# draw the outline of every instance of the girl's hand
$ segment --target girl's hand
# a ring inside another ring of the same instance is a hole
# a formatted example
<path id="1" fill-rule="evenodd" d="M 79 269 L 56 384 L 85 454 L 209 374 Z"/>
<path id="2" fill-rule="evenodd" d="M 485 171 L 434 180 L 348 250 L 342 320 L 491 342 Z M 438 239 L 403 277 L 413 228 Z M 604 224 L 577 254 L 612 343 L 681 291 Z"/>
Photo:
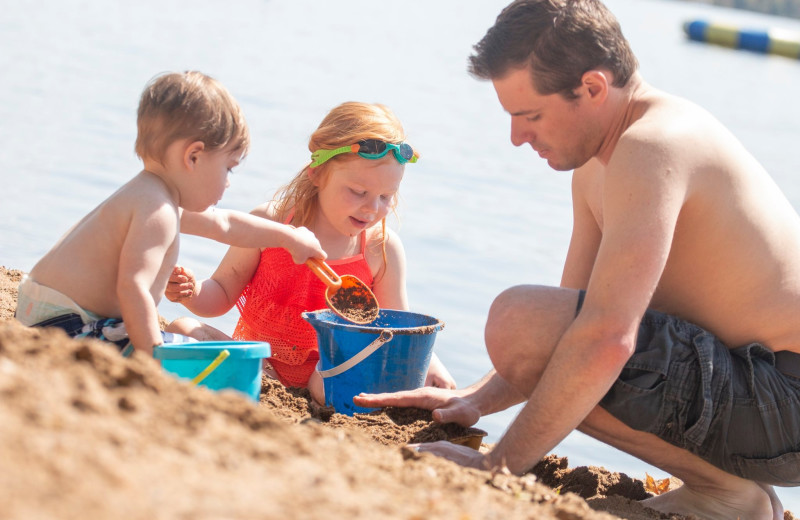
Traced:
<path id="1" fill-rule="evenodd" d="M 457 385 L 455 381 L 446 368 L 434 353 L 431 360 L 426 377 L 425 386 L 430 386 L 447 389 L 455 389 Z"/>
<path id="2" fill-rule="evenodd" d="M 295 228 L 289 225 L 289 238 L 283 246 L 290 254 L 293 260 L 296 264 L 303 264 L 310 258 L 317 258 L 324 259 L 328 257 L 315 235 L 311 231 L 304 227 Z"/>
<path id="3" fill-rule="evenodd" d="M 195 288 L 196 280 L 192 271 L 182 266 L 175 266 L 168 282 L 165 292 L 165 297 L 170 301 L 180 303 L 193 297 L 195 293 Z"/>

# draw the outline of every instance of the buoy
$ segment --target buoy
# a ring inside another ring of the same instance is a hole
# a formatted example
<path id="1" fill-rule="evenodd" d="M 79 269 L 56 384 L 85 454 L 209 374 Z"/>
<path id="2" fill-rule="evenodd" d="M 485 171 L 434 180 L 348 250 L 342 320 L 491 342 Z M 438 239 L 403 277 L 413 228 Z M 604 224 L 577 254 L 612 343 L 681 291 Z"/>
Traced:
<path id="1" fill-rule="evenodd" d="M 700 20 L 684 22 L 684 30 L 690 39 L 737 49 L 743 49 L 763 53 L 774 54 L 796 59 L 800 59 L 800 34 L 783 31 L 777 29 L 765 30 L 744 29 L 729 25 L 713 23 Z"/>

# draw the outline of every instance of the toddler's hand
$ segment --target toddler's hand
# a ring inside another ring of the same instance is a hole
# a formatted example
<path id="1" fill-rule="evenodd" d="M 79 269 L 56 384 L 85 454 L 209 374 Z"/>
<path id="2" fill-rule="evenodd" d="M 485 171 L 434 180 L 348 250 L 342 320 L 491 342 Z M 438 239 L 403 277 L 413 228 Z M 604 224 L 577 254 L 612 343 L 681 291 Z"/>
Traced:
<path id="1" fill-rule="evenodd" d="M 310 258 L 318 258 L 325 259 L 327 256 L 313 232 L 304 227 L 295 228 L 291 226 L 290 233 L 290 238 L 283 247 L 291 254 L 293 261 L 297 264 L 301 264 Z"/>
<path id="2" fill-rule="evenodd" d="M 171 275 L 168 281 L 167 287 L 165 291 L 165 296 L 169 301 L 178 303 L 191 298 L 194 294 L 196 281 L 193 272 L 189 269 L 182 266 L 175 266 Z"/>

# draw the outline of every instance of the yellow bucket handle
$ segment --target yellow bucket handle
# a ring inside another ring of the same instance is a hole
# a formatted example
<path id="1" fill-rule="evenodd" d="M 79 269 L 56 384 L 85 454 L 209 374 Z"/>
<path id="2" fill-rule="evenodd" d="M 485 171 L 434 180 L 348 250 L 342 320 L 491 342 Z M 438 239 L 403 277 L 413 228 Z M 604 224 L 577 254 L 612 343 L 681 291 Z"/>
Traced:
<path id="1" fill-rule="evenodd" d="M 230 353 L 228 349 L 223 349 L 219 354 L 205 369 L 192 379 L 192 384 L 195 385 L 199 384 L 201 382 L 217 368 L 223 361 L 229 357 Z"/>

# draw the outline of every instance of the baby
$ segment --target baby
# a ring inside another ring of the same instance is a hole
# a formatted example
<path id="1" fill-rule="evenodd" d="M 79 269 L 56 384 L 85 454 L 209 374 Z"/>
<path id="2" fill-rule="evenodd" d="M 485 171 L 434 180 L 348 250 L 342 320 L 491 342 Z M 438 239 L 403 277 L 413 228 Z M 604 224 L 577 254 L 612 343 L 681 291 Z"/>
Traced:
<path id="1" fill-rule="evenodd" d="M 142 93 L 138 111 L 136 150 L 145 168 L 72 227 L 36 265 L 20 284 L 16 318 L 27 326 L 58 326 L 72 336 L 95 337 L 113 342 L 127 355 L 133 348 L 151 356 L 154 346 L 184 339 L 160 331 L 157 305 L 165 290 L 179 251 L 179 233 L 198 235 L 240 247 L 281 247 L 288 251 L 294 262 L 302 263 L 311 257 L 326 258 L 318 241 L 308 229 L 286 225 L 244 213 L 213 208 L 229 184 L 227 175 L 246 156 L 250 141 L 249 130 L 239 105 L 219 82 L 199 72 L 165 73 L 153 79 Z"/>

